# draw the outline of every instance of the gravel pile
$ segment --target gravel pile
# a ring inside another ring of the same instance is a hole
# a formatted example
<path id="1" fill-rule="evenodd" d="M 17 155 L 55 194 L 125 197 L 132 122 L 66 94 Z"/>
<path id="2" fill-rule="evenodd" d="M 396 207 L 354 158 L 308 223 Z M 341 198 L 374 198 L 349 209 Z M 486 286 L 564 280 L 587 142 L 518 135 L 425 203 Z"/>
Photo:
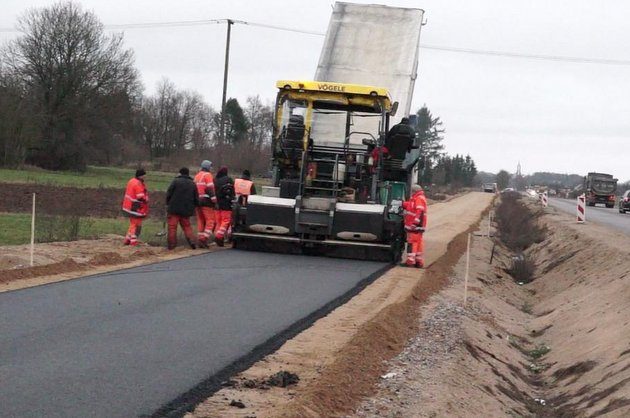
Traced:
<path id="1" fill-rule="evenodd" d="M 420 332 L 416 337 L 409 341 L 405 349 L 389 363 L 388 373 L 382 376 L 379 385 L 379 394 L 375 397 L 367 400 L 355 411 L 355 416 L 364 417 L 380 416 L 387 417 L 399 417 L 408 416 L 407 412 L 413 405 L 414 415 L 421 416 L 421 397 L 423 393 L 427 392 L 427 396 L 435 392 L 427 389 L 435 383 L 430 378 L 436 368 L 439 368 L 457 355 L 457 347 L 463 339 L 462 319 L 466 312 L 460 304 L 438 297 L 434 302 L 438 305 L 422 315 Z"/>

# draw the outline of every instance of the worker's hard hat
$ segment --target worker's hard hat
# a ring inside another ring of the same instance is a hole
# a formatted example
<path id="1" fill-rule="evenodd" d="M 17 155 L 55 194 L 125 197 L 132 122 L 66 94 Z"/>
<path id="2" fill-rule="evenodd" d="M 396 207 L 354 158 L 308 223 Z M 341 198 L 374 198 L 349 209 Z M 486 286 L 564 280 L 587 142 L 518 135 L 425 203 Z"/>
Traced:
<path id="1" fill-rule="evenodd" d="M 411 188 L 412 193 L 419 192 L 417 191 L 421 191 L 424 189 L 418 184 L 413 184 Z"/>
<path id="2" fill-rule="evenodd" d="M 208 169 L 212 168 L 212 162 L 208 160 L 203 160 L 201 164 L 201 168 L 204 169 Z"/>

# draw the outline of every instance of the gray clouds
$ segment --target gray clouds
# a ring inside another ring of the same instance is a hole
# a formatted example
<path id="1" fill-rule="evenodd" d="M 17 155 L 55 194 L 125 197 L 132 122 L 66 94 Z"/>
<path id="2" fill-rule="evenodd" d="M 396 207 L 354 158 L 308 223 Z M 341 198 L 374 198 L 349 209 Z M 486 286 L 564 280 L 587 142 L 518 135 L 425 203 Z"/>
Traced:
<path id="1" fill-rule="evenodd" d="M 582 174 L 591 171 L 611 172 L 622 180 L 630 179 L 630 173 L 624 154 L 630 154 L 628 142 L 630 103 L 629 66 L 585 64 L 474 55 L 423 49 L 420 54 L 420 64 L 413 109 L 426 103 L 434 114 L 441 117 L 447 130 L 444 144 L 448 153 L 470 153 L 482 171 L 496 171 L 503 168 L 513 172 L 520 159 L 524 172 L 550 171 Z M 490 0 L 480 1 L 429 0 L 425 1 L 384 1 L 387 5 L 423 8 L 428 20 L 421 37 L 422 44 L 537 54 L 630 60 L 630 32 L 627 28 L 630 4 L 623 1 L 592 2 L 582 1 L 521 1 Z M 197 90 L 216 108 L 220 105 L 225 35 L 225 25 L 125 30 L 125 44 L 135 51 L 137 65 L 148 93 L 153 92 L 157 81 L 166 76 L 179 87 Z M 231 18 L 325 32 L 331 12 L 331 2 L 274 0 L 260 1 L 164 1 L 80 0 L 85 8 L 94 10 L 105 24 Z M 312 79 L 324 37 L 239 25 L 234 25 L 232 42 L 229 95 L 244 101 L 247 95 L 258 94 L 269 101 L 275 96 L 274 84 L 277 79 Z M 0 27 L 14 26 L 16 17 L 27 7 L 53 3 L 40 0 L 3 0 Z M 16 35 L 0 32 L 0 41 Z"/>

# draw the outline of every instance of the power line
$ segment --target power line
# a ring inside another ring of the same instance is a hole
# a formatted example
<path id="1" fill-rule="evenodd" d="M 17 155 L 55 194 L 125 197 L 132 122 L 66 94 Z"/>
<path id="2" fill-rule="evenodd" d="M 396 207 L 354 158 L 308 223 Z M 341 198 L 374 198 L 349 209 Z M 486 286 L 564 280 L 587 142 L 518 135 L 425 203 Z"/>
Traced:
<path id="1" fill-rule="evenodd" d="M 110 24 L 102 26 L 107 30 L 128 29 L 145 29 L 167 27 L 178 27 L 201 26 L 224 23 L 229 19 L 203 19 L 201 20 L 169 21 L 157 22 L 145 22 L 121 24 Z M 17 33 L 22 31 L 15 28 L 0 28 L 0 32 L 5 33 Z"/>
<path id="2" fill-rule="evenodd" d="M 585 57 L 520 53 L 514 52 L 465 48 L 437 45 L 421 44 L 420 49 L 489 56 L 512 58 L 575 63 L 584 64 L 592 64 L 630 66 L 630 60 L 609 59 Z M 204 19 L 198 20 L 155 22 L 104 25 L 106 30 L 129 29 L 142 29 L 157 28 L 180 27 L 201 26 L 225 23 L 229 20 L 234 23 L 243 25 L 310 35 L 319 36 L 324 36 L 325 34 L 320 32 L 282 26 L 249 21 L 228 19 Z M 0 28 L 0 33 L 15 33 L 20 31 L 14 28 Z"/>
<path id="3" fill-rule="evenodd" d="M 205 19 L 203 20 L 180 21 L 162 22 L 157 22 L 135 23 L 124 24 L 104 25 L 104 28 L 109 30 L 122 29 L 144 29 L 148 28 L 169 27 L 196 26 L 203 26 L 211 24 L 217 24 L 224 23 L 229 19 Z"/>
<path id="4" fill-rule="evenodd" d="M 261 23 L 242 21 L 235 20 L 234 22 L 245 25 L 265 28 L 285 31 L 304 34 L 320 36 L 324 36 L 326 33 L 305 30 L 293 28 L 279 26 Z"/>
<path id="5" fill-rule="evenodd" d="M 578 63 L 616 65 L 630 65 L 630 60 L 623 60 L 607 59 L 580 57 L 550 55 L 532 54 L 518 53 L 498 51 L 463 48 L 444 46 L 421 44 L 420 49 L 436 50 L 450 52 L 473 54 L 491 56 L 514 58 L 545 60 Z"/>

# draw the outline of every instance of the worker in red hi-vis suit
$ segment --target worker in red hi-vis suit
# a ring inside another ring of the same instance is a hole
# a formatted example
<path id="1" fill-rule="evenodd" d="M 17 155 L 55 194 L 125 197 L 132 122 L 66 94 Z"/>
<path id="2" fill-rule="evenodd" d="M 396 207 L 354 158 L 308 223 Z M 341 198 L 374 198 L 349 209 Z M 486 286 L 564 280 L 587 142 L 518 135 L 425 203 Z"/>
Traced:
<path id="1" fill-rule="evenodd" d="M 214 183 L 217 202 L 217 210 L 215 210 L 215 241 L 218 246 L 224 246 L 225 237 L 231 225 L 232 215 L 232 203 L 235 198 L 234 182 L 228 175 L 228 168 L 224 166 L 218 170 Z"/>
<path id="2" fill-rule="evenodd" d="M 196 175 L 194 179 L 197 188 L 198 198 L 198 205 L 196 209 L 196 213 L 198 233 L 198 245 L 207 249 L 208 243 L 212 241 L 215 221 L 214 206 L 216 199 L 214 191 L 214 180 L 211 171 L 212 163 L 208 160 L 204 160 L 201 164 L 200 170 Z"/>
<path id="3" fill-rule="evenodd" d="M 124 199 L 122 205 L 123 212 L 129 217 L 130 223 L 127 233 L 124 240 L 124 245 L 130 245 L 134 246 L 138 245 L 138 238 L 141 232 L 142 224 L 143 219 L 147 216 L 149 211 L 148 204 L 149 196 L 144 181 L 146 173 L 144 169 L 137 169 L 134 178 L 130 179 L 127 184 Z"/>
<path id="4" fill-rule="evenodd" d="M 405 265 L 410 267 L 414 266 L 420 268 L 424 267 L 424 247 L 423 236 L 427 223 L 427 202 L 422 187 L 416 184 L 412 186 L 412 194 L 409 200 L 403 202 L 404 226 L 407 239 L 407 252 Z"/>

